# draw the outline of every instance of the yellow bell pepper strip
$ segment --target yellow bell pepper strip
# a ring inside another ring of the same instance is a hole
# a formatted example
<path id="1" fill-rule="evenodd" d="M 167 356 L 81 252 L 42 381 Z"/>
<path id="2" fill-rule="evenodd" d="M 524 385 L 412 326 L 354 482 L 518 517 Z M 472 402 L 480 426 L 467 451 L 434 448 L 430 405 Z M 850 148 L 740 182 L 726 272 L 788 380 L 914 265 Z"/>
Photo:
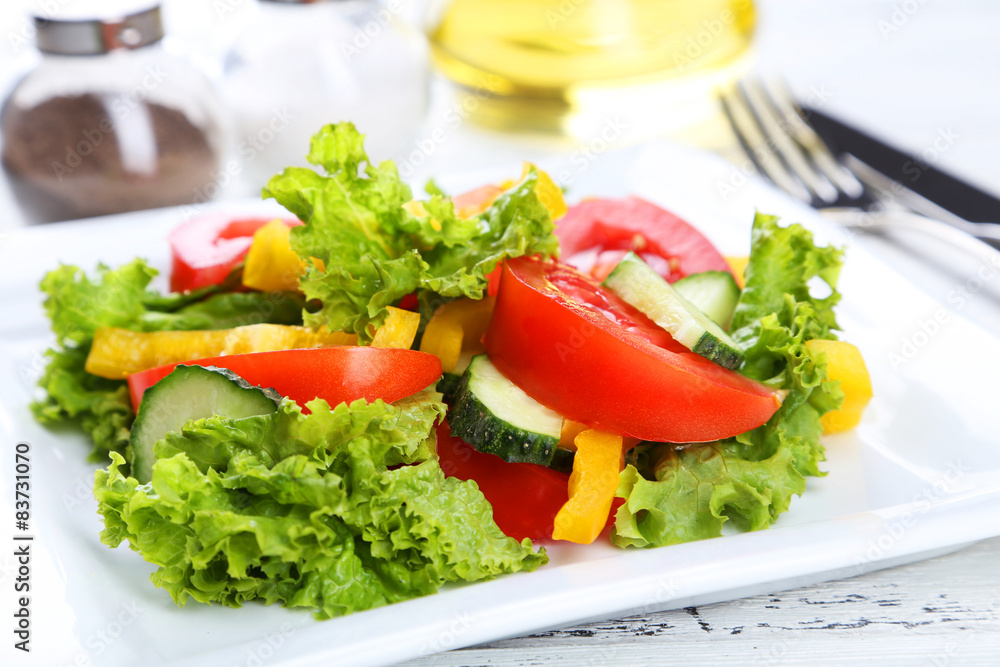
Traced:
<path id="1" fill-rule="evenodd" d="M 549 212 L 553 221 L 557 220 L 567 213 L 568 208 L 564 199 L 562 190 L 551 178 L 548 174 L 531 163 L 523 162 L 522 179 L 534 168 L 537 173 L 537 181 L 535 189 L 535 193 L 539 200 Z M 509 180 L 500 184 L 503 191 L 515 186 L 515 181 Z"/>
<path id="2" fill-rule="evenodd" d="M 539 169 L 537 171 L 537 183 L 535 189 L 535 193 L 543 205 L 549 212 L 551 217 L 554 221 L 559 219 L 565 215 L 568 209 L 567 205 L 564 199 L 562 190 L 551 178 L 546 172 Z M 528 173 L 532 165 L 525 163 L 522 177 Z"/>
<path id="3" fill-rule="evenodd" d="M 495 305 L 495 296 L 487 296 L 480 300 L 462 299 L 448 303 L 444 307 L 449 316 L 455 318 L 460 324 L 464 333 L 462 351 L 470 351 L 478 353 L 484 351 L 482 339 L 489 325 Z"/>
<path id="4" fill-rule="evenodd" d="M 439 357 L 445 372 L 454 372 L 462 352 L 478 353 L 483 351 L 481 340 L 489 324 L 495 303 L 495 297 L 489 296 L 479 300 L 464 298 L 444 304 L 436 310 L 428 323 L 420 344 L 420 351 L 427 352 Z"/>
<path id="5" fill-rule="evenodd" d="M 418 313 L 394 307 L 388 307 L 389 314 L 382 326 L 376 330 L 371 343 L 371 347 L 408 349 L 412 347 L 420 322 L 420 314 Z"/>
<path id="6" fill-rule="evenodd" d="M 582 423 L 567 419 L 564 419 L 561 430 L 560 440 L 557 447 L 576 452 L 575 438 L 582 432 L 590 428 Z"/>
<path id="7" fill-rule="evenodd" d="M 590 429 L 583 431 L 575 438 L 576 452 L 569 482 L 569 499 L 556 515 L 554 522 L 553 538 L 583 544 L 591 544 L 605 527 L 618 484 L 622 460 L 622 436 Z"/>
<path id="8" fill-rule="evenodd" d="M 840 433 L 855 428 L 861 420 L 865 408 L 873 395 L 871 380 L 862 356 L 858 348 L 848 342 L 828 340 L 811 340 L 806 342 L 806 347 L 812 351 L 817 351 L 825 354 L 827 365 L 827 375 L 830 380 L 838 380 L 844 395 L 843 403 L 840 409 L 826 413 L 820 419 L 826 434 Z"/>
<path id="9" fill-rule="evenodd" d="M 229 329 L 206 331 L 165 331 L 145 333 L 110 327 L 97 328 L 85 366 L 86 371 L 94 375 L 111 379 L 123 379 L 131 374 L 167 364 L 216 356 L 257 352 L 356 344 L 357 335 L 338 332 L 331 333 L 323 329 L 316 331 L 303 327 L 268 324 L 257 324 Z"/>
<path id="10" fill-rule="evenodd" d="M 428 215 L 423 202 L 419 200 L 411 200 L 402 204 L 402 208 L 415 217 L 424 217 Z M 434 224 L 437 220 L 431 223 L 436 229 L 440 229 L 440 223 Z"/>
<path id="11" fill-rule="evenodd" d="M 560 440 L 557 446 L 562 449 L 566 449 L 576 452 L 576 447 L 575 440 L 576 436 L 590 427 L 585 424 L 564 418 L 561 428 Z M 622 468 L 624 468 L 624 452 L 629 450 L 639 444 L 641 440 L 637 438 L 627 437 L 622 436 Z"/>
<path id="12" fill-rule="evenodd" d="M 291 228 L 281 220 L 274 220 L 261 227 L 254 233 L 253 240 L 245 260 L 242 282 L 245 287 L 262 291 L 288 291 L 297 290 L 299 277 L 306 265 L 291 248 L 290 241 Z"/>
<path id="13" fill-rule="evenodd" d="M 744 273 L 750 258 L 747 256 L 726 256 L 724 258 L 732 271 L 738 285 L 742 290 L 745 285 Z"/>
<path id="14" fill-rule="evenodd" d="M 484 212 L 504 191 L 516 185 L 513 180 L 507 180 L 498 185 L 487 184 L 455 196 L 452 199 L 458 217 L 466 219 Z M 538 174 L 535 192 L 541 202 L 548 210 L 553 220 L 561 218 L 568 210 L 562 191 L 546 172 L 536 168 L 530 163 L 525 162 L 523 166 L 522 179 L 534 168 Z M 420 217 L 428 215 L 421 201 L 411 201 L 404 204 L 404 208 L 413 215 Z M 431 224 L 437 226 L 432 219 Z"/>
<path id="15" fill-rule="evenodd" d="M 439 316 L 436 311 L 425 329 L 420 345 L 420 351 L 436 355 L 441 361 L 444 372 L 454 372 L 460 356 L 464 333 L 459 322 L 445 316 Z"/>
<path id="16" fill-rule="evenodd" d="M 262 291 L 298 291 L 298 280 L 308 264 L 291 249 L 290 238 L 291 227 L 279 220 L 275 220 L 262 227 L 255 232 L 251 246 L 245 259 L 242 283 L 245 287 Z M 324 261 L 314 256 L 309 259 L 320 272 L 325 271 Z"/>

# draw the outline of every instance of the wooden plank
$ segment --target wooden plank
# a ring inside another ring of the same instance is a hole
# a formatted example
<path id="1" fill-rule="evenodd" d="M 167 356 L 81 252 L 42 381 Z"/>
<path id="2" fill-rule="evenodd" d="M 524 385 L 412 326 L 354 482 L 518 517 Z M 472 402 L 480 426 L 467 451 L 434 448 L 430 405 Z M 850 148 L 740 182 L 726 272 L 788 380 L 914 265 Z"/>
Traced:
<path id="1" fill-rule="evenodd" d="M 740 639 L 709 645 L 680 643 L 607 645 L 598 649 L 581 646 L 559 647 L 534 647 L 513 653 L 495 649 L 472 649 L 444 654 L 419 663 L 441 667 L 564 665 L 606 667 L 614 665 L 723 665 L 760 667 L 775 665 L 876 665 L 880 662 L 893 667 L 910 665 L 928 667 L 949 665 L 996 665 L 998 645 L 983 641 L 961 645 L 944 638 L 916 636 L 895 642 L 858 641 L 845 646 L 842 640 L 832 637 L 818 639 L 801 637 L 769 645 L 749 639 Z"/>
<path id="2" fill-rule="evenodd" d="M 894 665 L 1000 664 L 1000 537 L 947 556 L 845 580 L 724 603 L 587 624 L 491 643 L 407 662 L 407 667 L 438 665 L 631 664 L 682 664 L 693 660 L 709 664 L 796 664 L 806 660 L 820 664 L 868 664 L 882 658 Z"/>

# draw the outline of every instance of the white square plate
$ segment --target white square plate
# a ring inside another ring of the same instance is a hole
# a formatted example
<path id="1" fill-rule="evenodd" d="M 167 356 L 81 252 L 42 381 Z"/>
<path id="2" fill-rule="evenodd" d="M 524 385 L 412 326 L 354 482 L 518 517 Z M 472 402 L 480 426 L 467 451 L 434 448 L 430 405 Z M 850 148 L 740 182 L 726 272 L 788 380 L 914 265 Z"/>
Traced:
<path id="1" fill-rule="evenodd" d="M 675 211 L 707 233 L 726 254 L 745 254 L 754 207 L 805 223 L 822 241 L 848 245 L 839 318 L 846 339 L 861 347 L 877 393 L 859 429 L 827 440 L 829 477 L 809 480 L 807 491 L 771 530 L 652 550 L 619 550 L 606 545 L 552 547 L 552 562 L 539 571 L 446 590 L 440 594 L 319 623 L 307 612 L 253 604 L 238 610 L 192 603 L 182 610 L 146 579 L 153 568 L 125 547 L 110 551 L 99 542 L 100 523 L 90 491 L 95 466 L 83 460 L 90 446 L 74 431 L 48 431 L 35 423 L 27 406 L 44 363 L 41 353 L 51 341 L 37 286 L 44 272 L 65 261 L 92 271 L 98 260 L 113 266 L 142 255 L 166 273 L 169 264 L 165 233 L 182 219 L 183 210 L 170 209 L 25 230 L 0 239 L 0 427 L 4 443 L 0 513 L 13 527 L 14 443 L 31 445 L 31 655 L 22 654 L 5 639 L 3 664 L 70 664 L 313 665 L 382 663 L 598 618 L 726 600 L 864 572 L 938 554 L 1000 533 L 1000 420 L 995 383 L 1000 374 L 1000 340 L 952 312 L 945 324 L 929 324 L 942 307 L 810 210 L 796 205 L 761 183 L 733 178 L 733 169 L 712 156 L 664 143 L 602 156 L 594 162 L 545 165 L 558 180 L 571 185 L 570 196 L 637 194 Z M 12 619 L 17 568 L 12 546 L 3 546 L 0 562 L 5 618 Z M 478 184 L 479 174 L 438 181 L 453 188 Z M 275 211 L 273 203 L 251 203 L 226 210 Z M 895 356 L 907 340 L 914 349 L 905 359 Z"/>

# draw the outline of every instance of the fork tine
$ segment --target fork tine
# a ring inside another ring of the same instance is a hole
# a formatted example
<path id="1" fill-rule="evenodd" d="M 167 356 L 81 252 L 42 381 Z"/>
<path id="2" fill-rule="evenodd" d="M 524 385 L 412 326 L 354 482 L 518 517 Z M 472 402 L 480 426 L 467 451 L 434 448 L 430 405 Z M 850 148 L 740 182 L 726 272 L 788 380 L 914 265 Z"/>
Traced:
<path id="1" fill-rule="evenodd" d="M 743 81 L 741 85 L 749 103 L 750 107 L 763 131 L 773 145 L 774 149 L 790 170 L 809 190 L 817 198 L 827 203 L 835 202 L 838 197 L 837 189 L 808 159 L 802 149 L 793 139 L 779 109 L 772 103 L 772 99 L 760 79 L 750 78 Z"/>
<path id="2" fill-rule="evenodd" d="M 836 159 L 826 144 L 807 121 L 783 79 L 776 79 L 769 82 L 766 91 L 789 133 L 808 155 L 819 170 L 831 183 L 851 198 L 861 197 L 864 191 L 864 186 L 854 174 Z"/>
<path id="3" fill-rule="evenodd" d="M 812 196 L 799 180 L 789 173 L 788 169 L 776 155 L 751 110 L 742 90 L 737 86 L 720 90 L 719 97 L 724 112 L 735 135 L 747 155 L 761 173 L 779 188 L 808 204 L 812 202 Z"/>

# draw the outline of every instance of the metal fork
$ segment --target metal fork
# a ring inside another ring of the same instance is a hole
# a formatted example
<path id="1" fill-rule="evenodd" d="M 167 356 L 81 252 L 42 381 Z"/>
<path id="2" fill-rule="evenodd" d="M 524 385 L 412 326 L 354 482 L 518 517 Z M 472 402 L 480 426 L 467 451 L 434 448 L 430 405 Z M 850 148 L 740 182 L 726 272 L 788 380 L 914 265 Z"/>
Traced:
<path id="1" fill-rule="evenodd" d="M 904 228 L 923 232 L 979 255 L 985 252 L 992 256 L 999 251 L 982 240 L 1000 241 L 1000 224 L 968 222 L 893 181 L 848 154 L 839 160 L 811 126 L 784 83 L 776 80 L 765 85 L 760 79 L 745 79 L 718 94 L 725 114 L 744 151 L 763 176 L 788 194 L 822 212 L 826 216 L 848 227 L 881 230 Z"/>

